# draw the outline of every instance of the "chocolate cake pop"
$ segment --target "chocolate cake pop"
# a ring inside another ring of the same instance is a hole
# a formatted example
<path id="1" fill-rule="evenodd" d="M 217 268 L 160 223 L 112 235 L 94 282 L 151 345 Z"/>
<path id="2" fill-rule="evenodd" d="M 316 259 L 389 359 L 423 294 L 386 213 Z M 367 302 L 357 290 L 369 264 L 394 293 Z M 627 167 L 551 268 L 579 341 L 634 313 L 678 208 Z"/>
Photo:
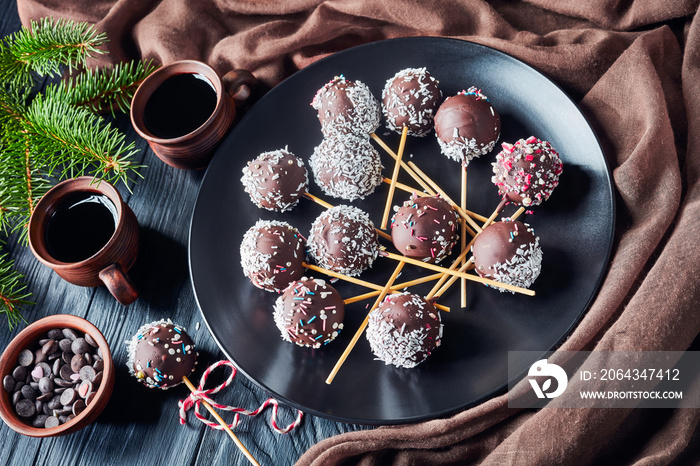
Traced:
<path id="1" fill-rule="evenodd" d="M 348 200 L 362 199 L 373 192 L 377 186 L 383 182 L 382 167 L 380 156 L 368 139 L 349 134 L 344 135 L 334 134 L 325 138 L 314 150 L 309 162 L 315 181 L 325 194 L 331 196 Z"/>
<path id="2" fill-rule="evenodd" d="M 405 293 L 389 295 L 379 306 L 370 313 L 366 334 L 372 351 L 378 359 L 386 363 L 405 368 L 412 368 L 424 361 L 441 342 L 443 328 L 439 313 L 429 301 L 415 294 Z"/>
<path id="3" fill-rule="evenodd" d="M 433 119 L 443 95 L 438 86 L 438 81 L 424 68 L 406 68 L 387 81 L 382 94 L 382 108 L 386 121 L 387 128 L 400 134 L 404 125 L 408 128 L 408 135 L 422 137 L 428 134 L 433 127 Z"/>
<path id="4" fill-rule="evenodd" d="M 345 205 L 339 205 L 324 212 L 314 220 L 308 240 L 308 252 L 318 265 L 327 269 L 350 276 L 357 276 L 372 265 L 379 252 L 378 236 L 373 223 L 365 212 L 356 207 Z"/>
<path id="5" fill-rule="evenodd" d="M 192 372 L 196 363 L 197 354 L 194 343 L 183 327 L 174 324 L 168 319 L 146 324 L 139 328 L 131 340 L 127 342 L 128 348 L 128 357 L 127 366 L 134 377 L 150 388 L 168 389 L 181 383 L 183 378 Z"/>
<path id="6" fill-rule="evenodd" d="M 319 348 L 335 339 L 343 328 L 344 310 L 344 302 L 339 293 L 329 284 L 323 280 L 304 277 L 300 280 L 292 282 L 284 292 L 276 301 L 274 307 L 274 319 L 283 339 L 304 347 Z"/>
<path id="7" fill-rule="evenodd" d="M 491 180 L 498 188 L 504 198 L 517 204 L 525 206 L 536 206 L 548 199 L 559 181 L 559 177 L 563 170 L 563 165 L 558 153 L 552 148 L 550 143 L 532 136 L 526 140 L 520 139 L 513 145 L 506 143 L 502 144 L 503 150 L 497 154 L 496 161 L 492 164 L 494 175 Z"/>
<path id="8" fill-rule="evenodd" d="M 378 128 L 381 117 L 380 104 L 366 85 L 360 81 L 351 81 L 341 75 L 334 78 L 318 90 L 311 104 L 313 108 L 317 110 L 323 133 L 326 137 L 335 133 L 354 134 L 366 137 Z"/>
<path id="9" fill-rule="evenodd" d="M 486 154 L 492 150 L 500 134 L 501 124 L 499 115 L 486 96 L 478 89 L 472 87 L 467 90 L 446 99 L 436 112 L 435 119 L 435 126 L 436 134 L 442 153 L 451 159 L 460 162 L 465 166 L 474 158 Z"/>
<path id="10" fill-rule="evenodd" d="M 243 174 L 241 181 L 246 192 L 257 206 L 271 211 L 282 212 L 292 209 L 307 191 L 308 187 L 308 178 L 306 169 L 303 161 L 294 155 L 285 148 L 260 154 L 257 158 L 249 162 L 242 170 Z"/>
<path id="11" fill-rule="evenodd" d="M 480 276 L 508 284 L 525 288 L 529 288 L 539 275 L 541 270 L 542 252 L 539 243 L 539 239 L 528 225 L 516 220 L 506 219 L 488 226 L 477 236 L 472 247 L 472 252 L 476 271 Z M 501 292 L 506 291 L 502 288 L 498 288 Z"/>
<path id="12" fill-rule="evenodd" d="M 270 291 L 283 291 L 291 281 L 301 278 L 304 272 L 303 263 L 305 259 L 305 240 L 297 229 L 285 222 L 266 220 L 258 220 L 244 235 L 240 246 L 241 264 L 244 272 L 255 286 Z"/>
<path id="13" fill-rule="evenodd" d="M 397 208 L 391 223 L 391 234 L 393 243 L 399 252 L 408 257 L 432 263 L 438 263 L 451 252 L 452 247 L 456 244 L 459 238 L 458 217 L 448 202 L 438 196 L 424 197 L 412 196 L 409 200 L 405 201 L 401 207 Z"/>

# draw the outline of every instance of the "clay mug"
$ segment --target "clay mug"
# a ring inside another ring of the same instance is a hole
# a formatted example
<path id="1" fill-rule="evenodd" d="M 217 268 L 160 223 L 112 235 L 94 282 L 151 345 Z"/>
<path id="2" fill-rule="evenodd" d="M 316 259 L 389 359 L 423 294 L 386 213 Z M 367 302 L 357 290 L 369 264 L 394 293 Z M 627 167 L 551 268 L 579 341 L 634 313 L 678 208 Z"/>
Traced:
<path id="1" fill-rule="evenodd" d="M 61 182 L 48 191 L 37 204 L 30 218 L 28 234 L 30 248 L 37 259 L 54 270 L 60 277 L 72 284 L 88 287 L 106 285 L 111 294 L 122 304 L 128 305 L 138 297 L 138 293 L 127 273 L 136 260 L 139 244 L 139 227 L 135 215 L 115 188 L 105 181 L 97 181 L 87 175 Z"/>
<path id="2" fill-rule="evenodd" d="M 162 161 L 176 168 L 191 169 L 205 168 L 211 158 L 217 145 L 228 131 L 236 116 L 236 105 L 245 103 L 251 96 L 251 89 L 258 80 L 247 70 L 234 70 L 221 77 L 207 64 L 194 60 L 181 60 L 161 67 L 142 82 L 134 94 L 131 105 L 131 121 L 137 133 L 147 141 L 153 151 Z"/>

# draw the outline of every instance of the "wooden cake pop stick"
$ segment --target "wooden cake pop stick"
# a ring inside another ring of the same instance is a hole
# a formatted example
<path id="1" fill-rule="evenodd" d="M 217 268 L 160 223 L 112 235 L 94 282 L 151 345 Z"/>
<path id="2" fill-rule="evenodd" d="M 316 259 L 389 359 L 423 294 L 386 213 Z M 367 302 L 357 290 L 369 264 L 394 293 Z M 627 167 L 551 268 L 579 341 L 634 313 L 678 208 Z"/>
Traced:
<path id="1" fill-rule="evenodd" d="M 327 209 L 330 209 L 334 207 L 333 205 L 307 192 L 304 196 Z M 393 241 L 392 240 L 391 236 L 385 232 L 379 229 L 375 229 L 378 235 L 383 238 L 389 241 Z"/>
<path id="2" fill-rule="evenodd" d="M 462 210 L 466 210 L 467 186 L 467 171 L 465 166 L 462 166 L 461 177 L 460 206 Z M 461 308 L 466 308 L 466 279 L 462 278 L 460 280 L 460 304 Z M 466 236 L 467 232 L 466 231 L 467 225 L 465 221 L 461 221 L 461 235 L 460 240 L 461 250 L 464 251 L 467 245 Z M 466 260 L 463 258 L 461 262 L 463 266 Z"/>
<path id="3" fill-rule="evenodd" d="M 435 191 L 449 203 L 450 203 L 457 213 L 468 222 L 471 227 L 478 233 L 481 231 L 481 227 L 477 224 L 473 220 L 470 215 L 452 200 L 434 181 L 423 172 L 411 161 L 407 163 L 413 170 L 429 184 L 435 189 Z"/>
<path id="4" fill-rule="evenodd" d="M 417 190 L 417 189 L 405 184 L 398 182 L 395 183 L 395 188 L 421 197 L 428 197 L 432 195 L 425 192 Z M 383 180 L 384 183 L 389 184 L 391 183 L 391 179 L 384 177 Z"/>
<path id="5" fill-rule="evenodd" d="M 233 432 L 227 424 L 210 404 L 204 400 L 200 400 L 201 402 L 210 413 L 219 423 L 224 429 L 247 459 L 248 459 L 252 465 L 260 466 L 259 464 L 243 444 Z M 186 376 L 183 376 L 182 380 L 192 393 L 196 393 L 197 389 L 189 380 Z"/>
<path id="6" fill-rule="evenodd" d="M 390 293 L 401 293 L 398 291 L 406 288 L 438 279 L 444 275 L 440 273 L 436 273 L 431 275 L 405 282 L 393 285 L 390 290 Z M 376 290 L 374 291 L 355 296 L 344 300 L 344 304 L 349 304 L 374 297 L 378 296 L 381 290 Z M 436 308 L 446 312 L 450 312 L 450 308 L 444 305 L 434 304 Z"/>
<path id="7" fill-rule="evenodd" d="M 442 296 L 455 281 L 455 276 L 449 277 L 445 274 L 434 286 L 430 293 L 435 296 Z M 458 263 L 464 258 L 465 258 L 476 238 L 475 236 L 466 246 L 458 258 L 453 263 L 450 267 L 450 269 L 455 269 Z M 489 219 L 484 223 L 484 227 L 491 223 L 501 210 L 497 208 Z M 522 206 L 510 218 L 513 220 L 517 219 L 525 210 Z M 460 267 L 459 271 L 463 272 L 467 270 L 470 266 L 464 266 L 472 262 L 473 258 L 470 258 L 468 262 L 463 266 L 464 270 Z M 443 283 L 450 278 L 447 284 Z M 503 202 L 504 206 L 505 202 Z"/>
<path id="8" fill-rule="evenodd" d="M 400 163 L 401 167 L 405 170 L 407 174 L 413 178 L 425 191 L 431 195 L 435 195 L 436 194 L 431 187 L 422 180 L 405 162 L 401 161 Z M 392 158 L 396 159 L 398 158 L 397 154 L 392 151 L 375 133 L 369 134 Z"/>
<path id="9" fill-rule="evenodd" d="M 326 380 L 326 384 L 331 384 L 334 378 L 352 350 L 360 337 L 368 325 L 370 314 L 382 301 L 390 290 L 393 283 L 396 279 L 404 266 L 404 262 L 399 262 L 386 284 L 382 289 L 374 304 L 369 311 L 348 345 Z"/>
<path id="10" fill-rule="evenodd" d="M 528 289 L 507 284 L 475 275 L 465 273 L 428 263 L 415 259 L 384 251 L 381 254 L 392 259 L 436 271 L 445 273 L 459 277 L 463 277 L 471 281 L 489 285 L 530 296 L 534 296 L 535 292 Z"/>
<path id="11" fill-rule="evenodd" d="M 302 265 L 307 269 L 349 282 L 361 286 L 371 289 L 376 291 L 363 295 L 359 295 L 364 299 L 376 296 L 383 290 L 383 286 L 354 277 L 343 274 L 327 269 L 311 264 L 303 263 Z M 401 289 L 418 284 L 437 279 L 442 274 L 436 274 L 430 276 L 417 279 L 392 286 L 390 293 L 398 293 Z M 344 300 L 345 304 L 349 304 L 361 300 L 356 297 Z M 449 308 L 445 306 L 440 306 L 440 309 L 449 312 Z"/>
<path id="12" fill-rule="evenodd" d="M 387 228 L 388 221 L 390 213 L 398 175 L 401 166 L 402 158 L 405 146 L 408 128 L 404 125 L 402 132 L 397 156 L 394 167 L 388 192 L 384 211 L 380 228 L 383 230 Z"/>

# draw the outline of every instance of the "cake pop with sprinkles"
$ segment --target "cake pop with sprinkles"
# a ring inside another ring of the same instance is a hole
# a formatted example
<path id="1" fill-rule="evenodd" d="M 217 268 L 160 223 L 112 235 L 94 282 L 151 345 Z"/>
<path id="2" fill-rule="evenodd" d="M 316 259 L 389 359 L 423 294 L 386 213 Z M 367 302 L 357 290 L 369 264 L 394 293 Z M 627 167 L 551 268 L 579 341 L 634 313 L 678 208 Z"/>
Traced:
<path id="1" fill-rule="evenodd" d="M 150 388 L 168 389 L 181 383 L 184 377 L 190 374 L 194 370 L 197 354 L 194 342 L 184 328 L 173 323 L 168 319 L 146 324 L 140 327 L 132 338 L 127 342 L 128 350 L 128 357 L 127 366 L 131 375 Z"/>
<path id="2" fill-rule="evenodd" d="M 493 149 L 500 135 L 501 126 L 500 115 L 481 91 L 474 87 L 470 88 L 446 99 L 438 109 L 434 118 L 436 134 L 442 153 L 452 160 L 460 162 L 466 167 L 472 159 L 488 153 Z"/>
<path id="3" fill-rule="evenodd" d="M 427 135 L 433 128 L 433 122 L 434 116 L 442 99 L 442 93 L 439 88 L 439 82 L 424 68 L 407 68 L 400 71 L 386 82 L 382 95 L 382 109 L 386 122 L 386 127 L 391 130 L 400 133 L 405 125 L 409 135 L 420 137 Z"/>
<path id="4" fill-rule="evenodd" d="M 559 182 L 559 178 L 563 170 L 563 165 L 559 155 L 550 143 L 532 136 L 527 139 L 520 139 L 513 144 L 503 143 L 502 150 L 496 155 L 496 161 L 492 163 L 493 171 L 492 181 L 498 188 L 504 199 L 526 207 L 539 205 L 548 199 Z"/>
<path id="5" fill-rule="evenodd" d="M 381 118 L 381 106 L 370 90 L 365 84 L 358 80 L 354 81 L 346 79 L 343 75 L 335 77 L 321 88 L 317 92 L 312 101 L 311 106 L 317 111 L 323 134 L 327 136 L 335 133 L 354 134 L 367 137 L 378 128 Z"/>
<path id="6" fill-rule="evenodd" d="M 391 222 L 391 235 L 393 243 L 397 250 L 405 256 L 431 263 L 438 263 L 445 257 L 449 255 L 453 247 L 459 239 L 458 216 L 449 203 L 439 196 L 419 197 L 414 195 L 400 207 L 395 207 L 395 212 Z"/>
<path id="7" fill-rule="evenodd" d="M 268 291 L 275 291 L 280 292 L 286 288 L 289 283 L 302 277 L 304 273 L 304 266 L 306 241 L 296 228 L 285 222 L 270 220 L 258 220 L 244 235 L 240 246 L 241 264 L 243 271 L 255 286 Z"/>
<path id="8" fill-rule="evenodd" d="M 300 198 L 308 191 L 308 177 L 306 168 L 302 160 L 290 152 L 286 148 L 262 153 L 257 158 L 251 161 L 243 168 L 241 180 L 245 191 L 258 207 L 277 212 L 284 212 L 292 209 L 298 203 Z"/>
<path id="9" fill-rule="evenodd" d="M 374 192 L 375 188 L 381 184 L 383 179 L 381 159 L 379 154 L 367 138 L 363 138 L 350 134 L 334 134 L 325 138 L 314 150 L 309 162 L 316 183 L 324 193 L 330 196 L 351 201 L 364 198 Z"/>
<path id="10" fill-rule="evenodd" d="M 472 247 L 473 258 L 476 272 L 482 277 L 488 278 L 503 283 L 525 288 L 529 288 L 540 274 L 543 254 L 539 243 L 539 239 L 528 225 L 516 220 L 504 219 L 504 220 L 491 224 L 478 234 Z M 501 288 L 497 288 L 502 292 L 507 290 Z"/>
<path id="11" fill-rule="evenodd" d="M 313 222 L 308 240 L 308 253 L 322 267 L 348 276 L 357 276 L 372 265 L 379 253 L 379 247 L 378 236 L 373 223 L 370 219 L 368 214 L 355 206 L 339 205 L 327 210 L 319 215 Z"/>
<path id="12" fill-rule="evenodd" d="M 338 291 L 324 280 L 304 277 L 291 283 L 281 296 L 277 298 L 274 307 L 274 319 L 283 339 L 303 347 L 319 348 L 329 343 L 335 339 L 343 328 L 344 310 L 344 302 Z"/>
<path id="13" fill-rule="evenodd" d="M 415 294 L 406 292 L 387 296 L 379 306 L 370 313 L 366 333 L 366 337 L 376 358 L 388 364 L 403 368 L 412 368 L 425 361 L 428 357 L 441 343 L 443 326 L 439 313 L 429 301 Z"/>

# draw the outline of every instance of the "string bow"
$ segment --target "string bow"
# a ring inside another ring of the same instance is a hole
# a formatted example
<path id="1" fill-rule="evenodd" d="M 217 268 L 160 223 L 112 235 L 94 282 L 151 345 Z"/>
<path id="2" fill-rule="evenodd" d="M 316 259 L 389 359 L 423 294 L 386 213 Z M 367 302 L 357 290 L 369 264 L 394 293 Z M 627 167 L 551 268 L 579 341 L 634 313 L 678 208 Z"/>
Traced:
<path id="1" fill-rule="evenodd" d="M 240 415 L 251 416 L 256 416 L 269 406 L 272 405 L 272 414 L 270 418 L 270 424 L 275 431 L 281 434 L 288 433 L 299 425 L 303 417 L 303 411 L 297 410 L 297 418 L 285 428 L 280 428 L 277 424 L 277 418 L 279 407 L 279 402 L 273 398 L 269 398 L 265 401 L 254 411 L 250 411 L 240 408 L 217 403 L 209 397 L 214 395 L 231 384 L 237 373 L 236 367 L 229 360 L 223 360 L 215 363 L 206 369 L 202 376 L 196 390 L 183 400 L 179 400 L 179 415 L 181 424 L 186 424 L 187 412 L 192 408 L 197 419 L 211 428 L 219 430 L 224 429 L 221 425 L 208 419 L 200 413 L 200 405 L 203 400 L 216 409 L 227 411 L 233 411 L 235 414 L 233 422 L 228 426 L 234 430 L 239 424 L 241 419 Z M 223 366 L 229 367 L 231 370 L 229 377 L 221 384 L 209 389 L 204 389 L 208 376 L 216 369 Z"/>

